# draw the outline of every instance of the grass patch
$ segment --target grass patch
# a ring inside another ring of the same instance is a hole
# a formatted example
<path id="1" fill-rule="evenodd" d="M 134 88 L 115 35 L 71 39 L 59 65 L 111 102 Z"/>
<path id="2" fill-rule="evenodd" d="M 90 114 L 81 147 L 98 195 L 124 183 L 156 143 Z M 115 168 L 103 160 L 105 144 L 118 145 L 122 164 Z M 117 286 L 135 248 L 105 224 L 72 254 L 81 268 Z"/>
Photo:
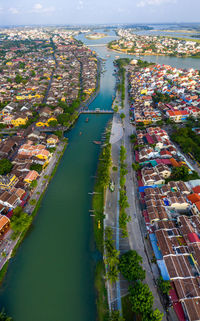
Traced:
<path id="1" fill-rule="evenodd" d="M 64 147 L 64 148 L 62 152 L 59 153 L 61 153 L 59 158 L 53 170 L 49 179 L 49 183 L 51 179 L 52 179 L 56 172 L 61 159 L 66 149 L 68 144 L 67 143 Z"/>
<path id="2" fill-rule="evenodd" d="M 2 269 L 0 271 L 0 282 L 1 284 L 5 276 L 8 269 L 9 261 L 7 261 L 4 265 Z"/>
<path id="3" fill-rule="evenodd" d="M 97 247 L 100 252 L 103 253 L 103 233 L 104 227 L 103 223 L 104 217 L 103 210 L 104 212 L 104 189 L 97 179 L 94 189 L 94 192 L 96 192 L 99 194 L 94 194 L 92 201 L 92 207 L 95 212 L 94 223 L 94 233 L 96 244 Z"/>
<path id="4" fill-rule="evenodd" d="M 122 310 L 123 316 L 126 321 L 134 321 L 138 320 L 139 321 L 139 319 L 137 319 L 134 313 L 131 308 L 131 305 L 128 294 L 127 296 L 123 297 L 122 297 L 121 301 L 122 299 Z"/>
<path id="5" fill-rule="evenodd" d="M 109 320 L 109 312 L 107 298 L 107 292 L 106 290 L 104 277 L 105 273 L 105 268 L 104 263 L 103 261 L 99 261 L 96 266 L 95 277 L 95 287 L 97 294 L 97 300 L 96 305 L 97 303 L 97 309 L 98 321 L 105 321 Z"/>

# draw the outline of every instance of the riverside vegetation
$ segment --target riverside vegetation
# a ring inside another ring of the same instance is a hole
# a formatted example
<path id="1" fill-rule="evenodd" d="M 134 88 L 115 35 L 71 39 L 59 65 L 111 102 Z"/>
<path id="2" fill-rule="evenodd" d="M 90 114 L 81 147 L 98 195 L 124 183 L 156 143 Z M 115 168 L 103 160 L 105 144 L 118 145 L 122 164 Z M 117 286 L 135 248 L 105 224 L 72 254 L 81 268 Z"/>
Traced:
<path id="1" fill-rule="evenodd" d="M 92 206 L 94 213 L 94 232 L 95 240 L 97 248 L 103 257 L 104 251 L 104 212 L 105 192 L 110 182 L 110 170 L 112 162 L 111 157 L 111 144 L 109 143 L 110 133 L 110 123 L 107 129 L 105 144 L 105 146 L 102 150 L 99 157 L 99 162 L 97 170 L 97 176 L 94 188 L 94 193 L 92 201 Z M 110 317 L 109 313 L 107 297 L 107 293 L 105 285 L 105 264 L 102 258 L 99 262 L 97 262 L 95 274 L 95 286 L 97 294 L 97 312 L 99 321 L 108 321 Z"/>
<path id="2" fill-rule="evenodd" d="M 125 162 L 126 158 L 126 150 L 124 146 L 122 145 L 120 149 L 120 197 L 119 202 L 120 208 L 119 221 L 119 225 L 122 230 L 122 233 L 123 237 L 127 237 L 128 235 L 127 228 L 127 224 L 130 220 L 130 217 L 127 215 L 126 210 L 129 207 L 128 198 L 126 194 L 126 190 L 125 186 L 126 182 L 127 166 Z"/>

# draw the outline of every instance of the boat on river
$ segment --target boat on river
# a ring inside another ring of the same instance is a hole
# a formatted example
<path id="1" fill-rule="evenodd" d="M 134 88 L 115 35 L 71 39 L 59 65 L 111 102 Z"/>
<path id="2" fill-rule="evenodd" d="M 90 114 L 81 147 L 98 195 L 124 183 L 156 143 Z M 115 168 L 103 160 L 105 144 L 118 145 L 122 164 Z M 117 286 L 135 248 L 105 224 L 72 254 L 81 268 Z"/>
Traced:
<path id="1" fill-rule="evenodd" d="M 94 144 L 99 145 L 101 144 L 101 141 L 93 141 Z"/>
<path id="2" fill-rule="evenodd" d="M 89 120 L 89 118 L 87 118 L 86 117 L 85 122 L 88 122 Z"/>

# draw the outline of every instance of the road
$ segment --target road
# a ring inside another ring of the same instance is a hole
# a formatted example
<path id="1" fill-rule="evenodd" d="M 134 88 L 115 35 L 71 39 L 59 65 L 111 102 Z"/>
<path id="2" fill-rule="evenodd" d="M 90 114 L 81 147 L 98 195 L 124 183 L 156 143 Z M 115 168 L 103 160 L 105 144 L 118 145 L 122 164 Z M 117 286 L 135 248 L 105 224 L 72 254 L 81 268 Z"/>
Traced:
<path id="1" fill-rule="evenodd" d="M 130 140 L 130 135 L 135 133 L 135 127 L 130 123 L 129 114 L 128 89 L 128 82 L 126 74 L 125 83 L 126 92 L 125 97 L 124 109 L 123 111 L 125 115 L 124 122 L 124 145 L 126 149 L 127 153 L 127 161 L 126 159 L 128 173 L 126 177 L 126 189 L 129 203 L 130 207 L 127 211 L 131 218 L 131 221 L 128 223 L 129 241 L 131 249 L 136 250 L 143 259 L 143 267 L 146 272 L 146 277 L 145 281 L 148 285 L 154 297 L 154 308 L 158 308 L 164 315 L 163 320 L 167 320 L 164 309 L 161 303 L 155 284 L 154 276 L 152 272 L 152 268 L 146 253 L 146 249 L 144 236 L 146 232 L 145 230 L 142 213 L 141 212 L 139 202 L 139 198 L 137 186 L 137 180 L 134 172 L 132 168 L 133 159 L 133 155 L 132 146 Z"/>

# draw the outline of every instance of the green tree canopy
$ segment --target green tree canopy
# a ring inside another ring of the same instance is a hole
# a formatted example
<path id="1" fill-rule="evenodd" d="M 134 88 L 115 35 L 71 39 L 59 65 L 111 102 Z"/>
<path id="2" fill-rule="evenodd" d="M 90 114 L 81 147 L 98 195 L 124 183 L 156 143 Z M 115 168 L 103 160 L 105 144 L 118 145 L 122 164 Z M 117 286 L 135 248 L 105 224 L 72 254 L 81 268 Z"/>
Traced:
<path id="1" fill-rule="evenodd" d="M 10 173 L 12 169 L 13 166 L 11 162 L 10 161 L 10 160 L 4 158 L 0 160 L 0 175 L 4 175 Z"/>
<path id="2" fill-rule="evenodd" d="M 146 315 L 151 311 L 153 303 L 153 296 L 147 284 L 143 284 L 143 283 L 139 281 L 140 282 L 135 283 L 133 287 L 129 287 L 130 300 L 132 307 L 133 312 L 134 312 L 143 316 L 144 315 Z"/>
<path id="3" fill-rule="evenodd" d="M 157 309 L 156 308 L 153 312 L 153 310 L 148 313 L 147 315 L 143 315 L 142 321 L 161 321 L 163 317 L 163 313 L 162 313 Z"/>
<path id="4" fill-rule="evenodd" d="M 57 119 L 60 124 L 64 126 L 67 126 L 70 119 L 70 114 L 68 113 L 64 113 L 59 115 L 58 115 Z"/>
<path id="5" fill-rule="evenodd" d="M 125 114 L 123 113 L 122 114 L 121 112 L 120 117 L 122 120 L 125 118 Z"/>
<path id="6" fill-rule="evenodd" d="M 119 265 L 119 269 L 123 276 L 129 281 L 144 280 L 145 278 L 145 271 L 140 264 L 142 263 L 142 257 L 138 255 L 138 253 L 134 250 L 130 250 L 121 256 Z"/>
<path id="7" fill-rule="evenodd" d="M 0 321 L 13 321 L 13 319 L 11 317 L 7 316 L 4 309 L 2 309 L 2 311 L 0 313 Z"/>
<path id="8" fill-rule="evenodd" d="M 41 164 L 33 163 L 32 163 L 30 167 L 30 170 L 34 170 L 38 172 L 39 173 L 42 171 L 43 167 Z"/>
<path id="9" fill-rule="evenodd" d="M 123 317 L 121 315 L 120 317 L 120 312 L 118 311 L 112 311 L 110 316 L 109 321 L 125 321 Z"/>
<path id="10" fill-rule="evenodd" d="M 15 212 L 14 210 L 14 214 L 11 219 L 11 229 L 12 229 L 14 233 L 13 234 L 13 238 L 15 238 L 22 232 L 26 229 L 28 228 L 31 223 L 32 219 L 32 217 L 22 211 L 22 208 L 18 207 L 17 208 Z"/>
<path id="11" fill-rule="evenodd" d="M 34 180 L 30 183 L 30 187 L 31 189 L 36 188 L 38 183 L 37 184 L 37 180 Z"/>
<path id="12" fill-rule="evenodd" d="M 56 127 L 58 125 L 58 121 L 56 120 L 50 120 L 52 121 L 48 121 L 50 122 L 48 123 L 50 127 Z"/>
<path id="13" fill-rule="evenodd" d="M 161 291 L 163 294 L 167 294 L 168 295 L 171 288 L 171 286 L 170 281 L 165 280 L 160 276 L 158 280 L 157 279 L 158 286 Z"/>

